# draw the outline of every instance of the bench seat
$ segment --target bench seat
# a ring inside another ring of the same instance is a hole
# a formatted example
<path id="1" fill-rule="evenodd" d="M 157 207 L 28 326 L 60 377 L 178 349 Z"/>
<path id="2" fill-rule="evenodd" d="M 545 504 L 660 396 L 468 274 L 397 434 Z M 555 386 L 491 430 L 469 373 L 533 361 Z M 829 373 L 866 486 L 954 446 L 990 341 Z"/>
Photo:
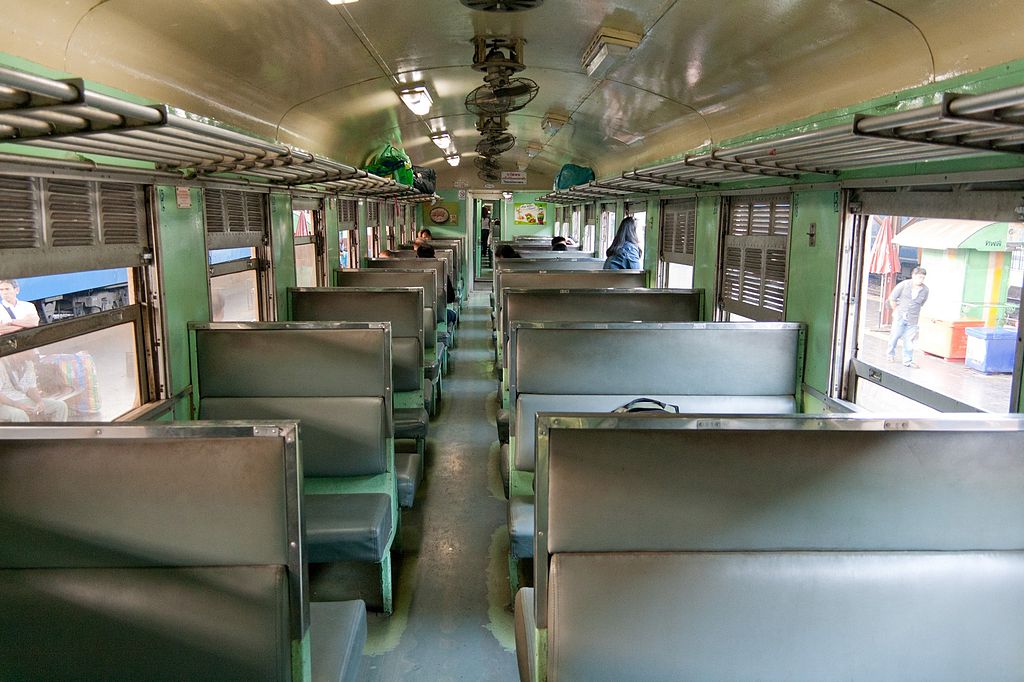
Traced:
<path id="1" fill-rule="evenodd" d="M 404 407 L 393 409 L 394 435 L 396 439 L 425 439 L 428 433 L 429 415 L 424 407 Z"/>
<path id="2" fill-rule="evenodd" d="M 510 538 L 510 554 L 513 559 L 527 558 L 534 557 L 534 540 L 535 518 L 534 498 L 527 496 L 513 496 L 509 498 L 508 509 L 508 526 Z"/>
<path id="3" fill-rule="evenodd" d="M 307 494 L 304 498 L 308 560 L 312 562 L 363 561 L 381 563 L 387 554 L 394 521 L 389 496 L 381 493 L 347 493 L 343 494 Z"/>
<path id="4" fill-rule="evenodd" d="M 352 682 L 359 679 L 363 651 L 367 636 L 366 605 L 360 600 L 340 602 L 314 602 L 310 604 L 311 637 L 310 641 L 313 682 Z"/>

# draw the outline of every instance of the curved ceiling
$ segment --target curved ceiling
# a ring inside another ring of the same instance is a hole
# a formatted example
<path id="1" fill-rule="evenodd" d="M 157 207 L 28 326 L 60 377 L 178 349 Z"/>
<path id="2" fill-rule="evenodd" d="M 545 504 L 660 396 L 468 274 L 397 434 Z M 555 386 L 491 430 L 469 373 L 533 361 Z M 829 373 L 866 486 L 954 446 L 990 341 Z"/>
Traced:
<path id="1" fill-rule="evenodd" d="M 595 166 L 600 177 L 685 151 L 932 81 L 1020 58 L 1020 0 L 973 1 L 967 13 L 959 0 L 637 0 L 625 7 L 605 0 L 550 0 L 528 12 L 504 14 L 473 12 L 454 0 L 421 0 L 413 4 L 365 0 L 333 7 L 322 0 L 279 0 L 270 4 L 239 0 L 66 0 L 60 3 L 5 1 L 4 50 L 39 64 L 229 123 L 254 133 L 357 165 L 386 141 L 403 146 L 415 163 L 439 168 L 443 187 L 458 175 L 478 185 L 472 163 L 450 170 L 428 136 L 432 130 L 448 129 L 464 158 L 472 158 L 479 135 L 464 105 L 465 94 L 482 83 L 481 73 L 471 69 L 474 34 L 525 37 L 523 74 L 541 85 L 537 99 L 507 117 L 518 146 L 501 158 L 509 169 L 528 165 L 532 187 L 547 187 L 555 170 L 566 162 Z M 642 41 L 604 81 L 589 78 L 581 65 L 581 56 L 601 24 L 642 34 Z M 428 116 L 415 117 L 397 99 L 398 82 L 428 82 L 436 102 Z M 550 138 L 541 132 L 540 121 L 548 110 L 571 114 L 571 122 Z M 526 156 L 527 143 L 544 145 L 537 159 Z"/>

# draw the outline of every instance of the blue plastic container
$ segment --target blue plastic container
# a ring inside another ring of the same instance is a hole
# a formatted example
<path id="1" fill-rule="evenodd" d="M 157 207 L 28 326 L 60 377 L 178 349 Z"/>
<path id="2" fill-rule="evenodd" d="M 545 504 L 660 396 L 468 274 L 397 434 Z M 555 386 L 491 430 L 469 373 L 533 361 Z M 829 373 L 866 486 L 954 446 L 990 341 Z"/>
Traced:
<path id="1" fill-rule="evenodd" d="M 967 339 L 965 365 L 970 368 L 987 374 L 998 373 L 1011 373 L 1013 369 L 1017 334 L 1013 329 L 982 327 L 965 329 Z"/>

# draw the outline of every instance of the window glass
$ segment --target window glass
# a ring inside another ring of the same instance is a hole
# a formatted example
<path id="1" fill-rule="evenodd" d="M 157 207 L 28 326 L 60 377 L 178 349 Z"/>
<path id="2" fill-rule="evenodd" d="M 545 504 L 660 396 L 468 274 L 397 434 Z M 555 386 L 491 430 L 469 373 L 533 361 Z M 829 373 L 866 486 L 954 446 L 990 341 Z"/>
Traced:
<path id="1" fill-rule="evenodd" d="M 357 260 L 355 253 L 356 245 L 353 236 L 355 231 L 347 230 L 343 230 L 339 232 L 339 266 L 344 269 L 355 267 Z"/>
<path id="2" fill-rule="evenodd" d="M 604 257 L 607 249 L 610 245 L 617 227 L 616 216 L 615 211 L 608 208 L 604 208 L 601 213 L 600 236 L 599 248 L 597 252 L 597 257 Z"/>
<path id="3" fill-rule="evenodd" d="M 1001 222 L 924 218 L 905 216 L 867 216 L 863 234 L 863 266 L 859 275 L 860 299 L 855 357 L 879 369 L 956 400 L 987 411 L 1006 412 L 1010 404 L 1011 376 L 1015 359 L 1021 285 L 1023 274 L 1020 246 L 1007 237 L 1016 224 Z M 857 401 L 861 400 L 863 381 L 857 386 Z"/>
<path id="4" fill-rule="evenodd" d="M 257 271 L 250 269 L 216 276 L 210 278 L 211 298 L 211 320 L 216 321 L 259 321 Z"/>
<path id="5" fill-rule="evenodd" d="M 296 278 L 296 286 L 301 287 L 313 287 L 317 286 L 316 266 L 316 249 L 314 243 L 299 244 L 295 248 Z"/>
<path id="6" fill-rule="evenodd" d="M 110 421 L 140 405 L 140 387 L 134 325 L 127 323 L 80 335 L 38 348 L 10 355 L 0 359 L 0 422 L 33 421 Z"/>
<path id="7" fill-rule="evenodd" d="M 239 248 L 213 249 L 208 252 L 208 263 L 211 265 L 243 260 L 249 259 L 255 257 L 255 248 L 251 247 L 237 247 Z"/>
<path id="8" fill-rule="evenodd" d="M 126 306 L 133 302 L 128 284 L 130 271 L 129 267 L 112 269 L 5 280 L 0 280 L 0 297 L 3 301 L 0 311 L 0 333 L 15 331 L 29 325 L 25 324 L 25 319 L 35 320 L 37 324 L 44 324 Z M 11 311 L 15 312 L 15 323 L 11 324 Z"/>
<path id="9" fill-rule="evenodd" d="M 666 286 L 670 288 L 692 288 L 693 284 L 693 266 L 680 264 L 667 261 Z"/>

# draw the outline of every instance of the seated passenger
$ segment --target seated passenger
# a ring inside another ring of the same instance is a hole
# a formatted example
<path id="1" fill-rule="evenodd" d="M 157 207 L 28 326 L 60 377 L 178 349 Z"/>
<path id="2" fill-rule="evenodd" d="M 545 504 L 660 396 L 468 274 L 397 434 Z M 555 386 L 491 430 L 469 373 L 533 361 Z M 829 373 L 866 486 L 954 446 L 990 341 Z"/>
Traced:
<path id="1" fill-rule="evenodd" d="M 636 233 L 636 225 L 633 217 L 627 215 L 620 223 L 611 244 L 606 252 L 607 258 L 602 268 L 608 270 L 623 269 L 642 270 L 642 252 L 639 246 L 639 239 Z"/>
<path id="2" fill-rule="evenodd" d="M 60 423 L 68 420 L 68 407 L 63 401 L 43 397 L 37 385 L 35 362 L 24 352 L 0 360 L 0 422 L 56 421 Z"/>
<path id="3" fill-rule="evenodd" d="M 521 258 L 521 255 L 509 244 L 502 244 L 499 248 L 496 254 L 500 258 Z"/>
<path id="4" fill-rule="evenodd" d="M 391 259 L 395 257 L 394 253 L 387 249 L 383 249 L 378 254 L 378 258 L 383 259 Z"/>
<path id="5" fill-rule="evenodd" d="M 20 288 L 16 279 L 0 279 L 0 334 L 8 333 L 38 326 L 40 321 L 35 305 L 30 302 L 17 300 Z"/>
<path id="6" fill-rule="evenodd" d="M 557 243 L 552 246 L 552 251 L 559 251 L 564 252 L 568 250 L 568 248 L 564 240 L 558 243 Z"/>

